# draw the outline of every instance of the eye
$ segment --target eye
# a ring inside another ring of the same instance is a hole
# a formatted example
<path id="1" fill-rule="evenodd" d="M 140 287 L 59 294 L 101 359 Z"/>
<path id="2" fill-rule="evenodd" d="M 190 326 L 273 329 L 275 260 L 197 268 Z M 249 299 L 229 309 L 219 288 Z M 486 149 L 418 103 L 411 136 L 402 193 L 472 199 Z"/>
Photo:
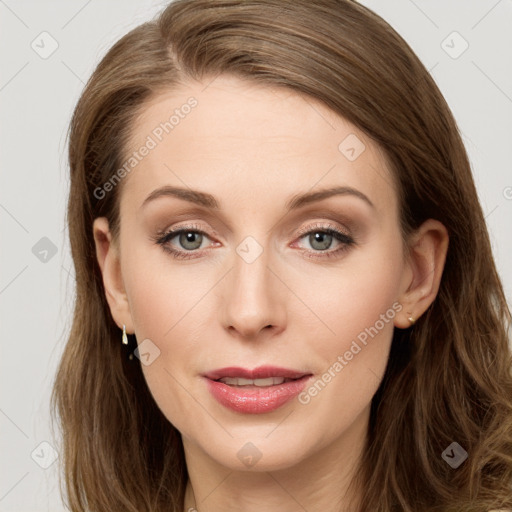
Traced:
<path id="1" fill-rule="evenodd" d="M 355 243 L 355 239 L 351 236 L 343 232 L 332 226 L 318 225 L 308 227 L 300 232 L 300 239 L 305 238 L 308 242 L 313 251 L 304 251 L 307 258 L 322 258 L 336 256 L 347 250 Z M 338 242 L 340 247 L 330 251 L 326 251 L 332 246 L 333 241 Z"/>
<path id="2" fill-rule="evenodd" d="M 162 235 L 158 235 L 154 240 L 157 244 L 161 245 L 163 249 L 177 259 L 187 259 L 196 257 L 195 252 L 200 249 L 205 239 L 209 239 L 206 233 L 197 226 L 193 225 L 188 226 L 182 226 L 177 229 L 171 230 Z M 174 248 L 175 244 L 170 244 L 173 239 L 177 239 L 177 245 L 185 250 L 176 249 Z"/>

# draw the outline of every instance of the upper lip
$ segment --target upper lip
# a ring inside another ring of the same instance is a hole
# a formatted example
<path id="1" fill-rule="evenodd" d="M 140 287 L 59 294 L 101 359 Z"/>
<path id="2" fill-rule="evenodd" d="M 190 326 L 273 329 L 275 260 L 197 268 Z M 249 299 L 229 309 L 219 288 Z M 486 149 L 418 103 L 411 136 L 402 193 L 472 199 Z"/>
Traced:
<path id="1" fill-rule="evenodd" d="M 286 368 L 271 366 L 260 366 L 252 370 L 240 367 L 227 367 L 214 370 L 203 374 L 203 376 L 212 380 L 218 380 L 225 377 L 252 379 L 262 379 L 272 377 L 282 377 L 292 379 L 297 379 L 307 375 L 312 375 L 310 373 Z"/>

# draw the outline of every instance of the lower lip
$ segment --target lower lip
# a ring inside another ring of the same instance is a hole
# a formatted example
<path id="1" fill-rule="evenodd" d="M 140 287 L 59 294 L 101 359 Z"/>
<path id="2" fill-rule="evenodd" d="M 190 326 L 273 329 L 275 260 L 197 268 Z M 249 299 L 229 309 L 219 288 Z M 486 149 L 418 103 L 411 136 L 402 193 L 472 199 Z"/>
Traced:
<path id="1" fill-rule="evenodd" d="M 310 374 L 299 379 L 272 386 L 264 387 L 249 386 L 239 387 L 232 386 L 206 378 L 207 384 L 210 392 L 218 402 L 228 408 L 237 412 L 249 414 L 259 414 L 274 411 L 297 396 L 305 387 L 307 382 L 311 378 Z"/>

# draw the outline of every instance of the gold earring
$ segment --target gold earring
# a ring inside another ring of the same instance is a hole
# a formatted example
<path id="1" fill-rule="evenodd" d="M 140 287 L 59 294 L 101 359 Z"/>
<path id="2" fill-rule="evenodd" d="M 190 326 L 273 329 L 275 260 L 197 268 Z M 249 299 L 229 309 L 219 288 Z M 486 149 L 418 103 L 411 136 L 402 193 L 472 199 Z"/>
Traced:
<path id="1" fill-rule="evenodd" d="M 128 340 L 126 332 L 126 328 L 124 324 L 123 325 L 122 342 L 123 344 L 128 345 Z"/>
<path id="2" fill-rule="evenodd" d="M 415 324 L 416 320 L 411 316 L 410 316 L 408 318 L 409 323 L 410 321 L 411 326 Z M 410 312 L 409 314 L 410 315 Z"/>

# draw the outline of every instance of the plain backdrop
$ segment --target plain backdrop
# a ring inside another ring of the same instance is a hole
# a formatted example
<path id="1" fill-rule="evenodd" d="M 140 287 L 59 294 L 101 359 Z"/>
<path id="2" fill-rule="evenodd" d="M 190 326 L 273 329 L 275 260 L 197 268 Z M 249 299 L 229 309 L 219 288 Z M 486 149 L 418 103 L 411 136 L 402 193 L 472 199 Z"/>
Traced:
<path id="1" fill-rule="evenodd" d="M 153 17 L 167 2 L 152 0 L 31 0 L 0 0 L 0 149 L 1 153 L 0 214 L 1 241 L 0 284 L 1 331 L 0 384 L 0 512 L 65 511 L 59 493 L 58 460 L 49 425 L 49 394 L 70 323 L 73 297 L 73 271 L 64 219 L 68 182 L 66 133 L 72 110 L 87 79 L 108 48 L 131 28 Z M 512 216 L 512 0 L 362 0 L 364 4 L 376 11 L 403 36 L 431 72 L 453 111 L 466 144 L 491 237 L 494 253 L 510 304 L 512 281 L 510 223 Z"/>

